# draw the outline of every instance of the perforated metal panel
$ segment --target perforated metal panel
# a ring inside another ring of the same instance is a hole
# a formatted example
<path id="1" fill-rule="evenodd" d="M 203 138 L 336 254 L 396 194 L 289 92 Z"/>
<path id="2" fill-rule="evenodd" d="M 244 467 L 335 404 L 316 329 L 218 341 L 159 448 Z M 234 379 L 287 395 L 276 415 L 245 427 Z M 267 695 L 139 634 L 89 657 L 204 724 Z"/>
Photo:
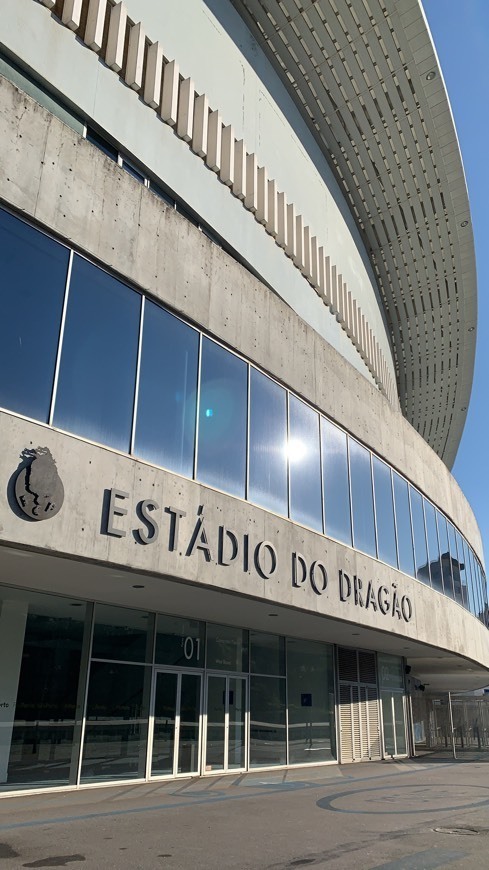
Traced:
<path id="1" fill-rule="evenodd" d="M 475 262 L 468 199 L 455 128 L 437 59 L 420 5 L 412 0 L 246 0 L 233 0 L 280 74 L 325 153 L 364 238 L 376 277 L 390 333 L 402 412 L 450 468 L 463 430 L 472 382 L 475 350 L 476 296 Z"/>

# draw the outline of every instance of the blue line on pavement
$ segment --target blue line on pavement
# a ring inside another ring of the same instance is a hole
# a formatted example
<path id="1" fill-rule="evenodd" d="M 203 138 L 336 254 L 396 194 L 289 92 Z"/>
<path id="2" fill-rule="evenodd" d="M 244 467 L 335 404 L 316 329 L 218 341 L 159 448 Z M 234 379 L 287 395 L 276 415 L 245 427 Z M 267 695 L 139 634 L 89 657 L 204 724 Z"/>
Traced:
<path id="1" fill-rule="evenodd" d="M 338 784 L 329 780 L 325 782 L 301 782 L 298 789 L 294 782 L 278 784 L 272 788 L 268 787 L 264 790 L 229 795 L 221 793 L 217 796 L 213 796 L 211 792 L 204 797 L 201 792 L 198 798 L 191 800 L 189 794 L 185 794 L 186 800 L 150 806 L 137 807 L 121 810 L 111 810 L 74 815 L 41 819 L 0 825 L 0 831 L 5 831 L 23 828 L 36 827 L 52 824 L 62 824 L 89 820 L 97 818 L 107 818 L 187 807 L 201 804 L 222 802 L 228 800 L 239 800 L 247 798 L 262 797 L 264 793 L 269 795 L 291 791 L 291 785 L 298 790 L 329 788 Z M 398 766 L 394 772 L 387 772 L 378 777 L 363 777 L 356 779 L 355 783 L 369 782 L 382 779 L 419 772 L 419 768 L 415 766 L 400 771 Z M 450 767 L 451 762 L 439 764 L 439 767 Z M 348 778 L 339 770 L 339 776 L 343 779 Z M 353 783 L 353 776 L 348 779 Z"/>
<path id="2" fill-rule="evenodd" d="M 68 816 L 41 819 L 37 820 L 0 825 L 0 831 L 5 831 L 22 828 L 37 827 L 48 825 L 69 823 L 94 819 L 130 815 L 194 806 L 200 804 L 209 804 L 255 797 L 263 797 L 263 791 L 233 795 L 224 795 L 214 796 L 210 794 L 206 797 L 201 796 L 194 800 L 188 800 L 150 806 L 137 807 L 128 809 L 97 812 Z M 290 787 L 277 786 L 273 792 L 281 792 L 290 791 Z M 318 783 L 301 785 L 302 789 L 318 788 Z"/>

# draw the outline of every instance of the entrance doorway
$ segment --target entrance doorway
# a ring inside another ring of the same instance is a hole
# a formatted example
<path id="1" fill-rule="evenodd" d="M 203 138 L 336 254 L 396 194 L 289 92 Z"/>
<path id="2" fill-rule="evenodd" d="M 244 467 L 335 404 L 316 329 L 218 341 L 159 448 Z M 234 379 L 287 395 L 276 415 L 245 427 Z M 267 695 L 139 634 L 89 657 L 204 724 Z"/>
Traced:
<path id="1" fill-rule="evenodd" d="M 195 673 L 159 670 L 155 671 L 152 702 L 153 716 L 153 731 L 151 744 L 150 776 L 174 776 L 200 773 L 201 697 L 202 676 Z"/>
<path id="2" fill-rule="evenodd" d="M 207 711 L 206 722 L 205 751 L 203 769 L 206 773 L 212 772 L 247 769 L 247 678 L 220 674 L 207 676 L 206 707 Z"/>

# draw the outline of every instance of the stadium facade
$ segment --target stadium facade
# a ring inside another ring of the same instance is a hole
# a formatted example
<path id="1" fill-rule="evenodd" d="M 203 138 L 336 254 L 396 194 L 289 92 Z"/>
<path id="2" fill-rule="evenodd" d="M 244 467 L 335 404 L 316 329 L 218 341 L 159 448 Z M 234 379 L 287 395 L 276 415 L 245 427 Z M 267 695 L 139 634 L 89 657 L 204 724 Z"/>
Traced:
<path id="1" fill-rule="evenodd" d="M 469 505 L 450 473 L 466 417 L 472 381 L 476 332 L 476 277 L 469 203 L 455 129 L 436 53 L 419 0 L 186 0 L 179 4 L 145 0 L 3 0 L 0 56 L 1 438 L 0 467 L 0 783 L 1 793 L 410 755 L 425 738 L 426 724 L 415 717 L 421 692 L 475 689 L 489 682 L 487 592 L 479 530 Z"/>

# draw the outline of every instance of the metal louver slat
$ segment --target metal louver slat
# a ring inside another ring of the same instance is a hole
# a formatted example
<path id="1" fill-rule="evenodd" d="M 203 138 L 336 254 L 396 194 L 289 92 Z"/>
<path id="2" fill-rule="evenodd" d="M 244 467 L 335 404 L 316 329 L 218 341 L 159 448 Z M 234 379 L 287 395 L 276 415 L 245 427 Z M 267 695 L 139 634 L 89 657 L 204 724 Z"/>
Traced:
<path id="1" fill-rule="evenodd" d="M 360 697 L 360 692 L 358 686 L 351 686 L 351 691 L 352 703 L 351 707 L 352 723 L 352 742 L 353 760 L 361 760 L 362 756 L 363 747 L 362 732 L 362 728 L 360 716 L 360 707 L 359 703 Z"/>
<path id="2" fill-rule="evenodd" d="M 363 761 L 369 758 L 369 746 L 370 742 L 369 731 L 368 712 L 366 702 L 366 691 L 365 687 L 360 687 L 359 695 L 360 697 L 360 702 L 358 706 L 358 715 L 360 724 L 361 744 L 361 752 L 360 757 Z"/>
<path id="3" fill-rule="evenodd" d="M 341 685 L 339 691 L 340 747 L 340 759 L 342 763 L 346 763 L 354 761 L 353 742 L 352 712 L 351 695 L 351 687 L 347 685 Z"/>
<path id="4" fill-rule="evenodd" d="M 367 687 L 366 692 L 367 697 L 366 704 L 367 715 L 369 724 L 369 757 L 371 760 L 382 759 L 381 739 L 380 725 L 379 702 L 376 690 Z"/>

